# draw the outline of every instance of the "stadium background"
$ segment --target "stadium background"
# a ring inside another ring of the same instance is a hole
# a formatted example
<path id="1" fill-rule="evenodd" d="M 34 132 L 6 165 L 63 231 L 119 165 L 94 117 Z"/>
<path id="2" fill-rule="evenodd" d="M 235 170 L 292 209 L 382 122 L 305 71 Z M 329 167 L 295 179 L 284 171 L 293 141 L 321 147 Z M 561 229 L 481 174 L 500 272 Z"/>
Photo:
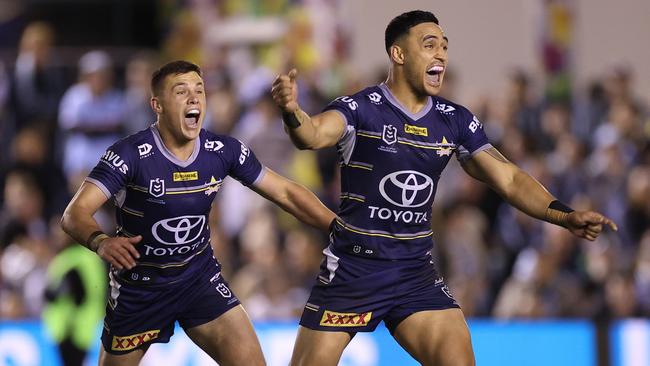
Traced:
<path id="1" fill-rule="evenodd" d="M 450 63 L 443 94 L 468 107 L 481 119 L 492 142 L 509 158 L 536 177 L 561 199 L 575 207 L 598 209 L 619 223 L 619 233 L 607 232 L 593 243 L 573 239 L 566 231 L 529 219 L 509 208 L 495 194 L 465 176 L 454 161 L 443 175 L 434 206 L 435 254 L 449 285 L 469 319 L 479 365 L 650 365 L 650 143 L 650 66 L 650 50 L 645 43 L 650 33 L 650 3 L 644 0 L 557 0 L 446 1 L 208 0 L 0 0 L 0 365 L 57 365 L 56 351 L 40 318 L 47 302 L 48 264 L 69 243 L 56 224 L 62 211 L 87 169 L 103 150 L 102 141 L 143 129 L 153 118 L 148 109 L 148 79 L 153 68 L 166 60 L 184 58 L 203 65 L 210 111 L 204 127 L 220 133 L 229 133 L 249 144 L 264 164 L 308 186 L 333 209 L 339 197 L 335 151 L 301 152 L 291 146 L 267 91 L 274 76 L 292 66 L 298 67 L 301 104 L 307 112 L 317 112 L 331 99 L 384 79 L 387 64 L 383 48 L 383 31 L 390 18 L 403 11 L 420 8 L 436 12 L 450 40 Z M 319 263 L 324 236 L 303 226 L 231 180 L 218 194 L 211 219 L 214 246 L 230 282 L 256 324 L 270 365 L 287 363 L 298 317 Z M 407 357 L 383 331 L 355 338 L 341 363 L 347 365 L 410 364 Z M 203 354 L 178 331 L 169 345 L 152 347 L 146 364 L 208 364 Z M 68 90 L 82 79 L 104 96 L 94 106 Z M 109 232 L 113 213 L 108 209 L 97 216 Z M 96 52 L 79 62 L 84 53 L 98 50 L 105 52 L 111 62 Z M 96 355 L 96 343 L 89 352 L 90 365 Z"/>

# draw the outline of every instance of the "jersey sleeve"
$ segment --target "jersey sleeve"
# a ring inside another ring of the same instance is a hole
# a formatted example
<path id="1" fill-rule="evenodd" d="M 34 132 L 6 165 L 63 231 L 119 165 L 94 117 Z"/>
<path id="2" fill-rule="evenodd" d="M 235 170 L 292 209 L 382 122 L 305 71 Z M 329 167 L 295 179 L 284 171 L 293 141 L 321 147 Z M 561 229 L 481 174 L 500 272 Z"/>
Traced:
<path id="1" fill-rule="evenodd" d="M 108 148 L 95 167 L 85 180 L 94 184 L 101 189 L 104 194 L 109 198 L 117 194 L 131 180 L 133 169 L 133 160 L 127 144 L 123 142 L 118 142 Z"/>
<path id="2" fill-rule="evenodd" d="M 470 111 L 465 108 L 460 108 L 460 112 L 458 116 L 458 120 L 460 131 L 460 142 L 457 151 L 457 157 L 459 161 L 464 161 L 470 158 L 475 154 L 488 148 L 491 146 L 483 128 L 483 124 Z"/>
<path id="3" fill-rule="evenodd" d="M 256 157 L 252 150 L 239 140 L 233 138 L 228 139 L 230 147 L 229 150 L 232 154 L 229 175 L 236 179 L 246 186 L 254 185 L 260 181 L 263 176 L 265 171 L 262 165 Z"/>
<path id="4" fill-rule="evenodd" d="M 354 97 L 348 96 L 342 96 L 335 99 L 326 106 L 323 111 L 333 110 L 339 113 L 344 119 L 347 127 L 357 128 L 358 124 L 359 106 L 360 108 L 359 102 L 354 99 Z"/>

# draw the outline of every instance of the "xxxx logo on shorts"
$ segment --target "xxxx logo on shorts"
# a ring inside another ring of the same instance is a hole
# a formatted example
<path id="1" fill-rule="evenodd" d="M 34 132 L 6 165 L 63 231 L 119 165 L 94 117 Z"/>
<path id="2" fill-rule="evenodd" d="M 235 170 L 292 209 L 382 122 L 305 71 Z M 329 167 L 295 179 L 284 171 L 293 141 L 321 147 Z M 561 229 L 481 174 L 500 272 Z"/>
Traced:
<path id="1" fill-rule="evenodd" d="M 131 350 L 145 343 L 154 339 L 158 338 L 160 330 L 151 330 L 140 333 L 128 336 L 114 336 L 113 339 L 111 349 L 115 351 L 124 351 Z"/>
<path id="2" fill-rule="evenodd" d="M 362 313 L 341 313 L 325 310 L 322 318 L 320 322 L 320 326 L 345 327 L 350 327 L 367 326 L 371 318 L 372 312 Z"/>

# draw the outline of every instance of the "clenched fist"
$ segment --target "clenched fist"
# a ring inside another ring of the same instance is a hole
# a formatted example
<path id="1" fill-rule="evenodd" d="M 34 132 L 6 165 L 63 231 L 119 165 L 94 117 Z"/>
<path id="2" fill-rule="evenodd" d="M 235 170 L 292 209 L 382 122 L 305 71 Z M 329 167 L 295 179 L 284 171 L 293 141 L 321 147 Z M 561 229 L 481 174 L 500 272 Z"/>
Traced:
<path id="1" fill-rule="evenodd" d="M 273 98 L 275 102 L 281 109 L 283 113 L 295 113 L 299 108 L 297 100 L 298 91 L 296 81 L 297 70 L 295 69 L 290 70 L 288 74 L 281 74 L 273 81 L 271 92 Z"/>

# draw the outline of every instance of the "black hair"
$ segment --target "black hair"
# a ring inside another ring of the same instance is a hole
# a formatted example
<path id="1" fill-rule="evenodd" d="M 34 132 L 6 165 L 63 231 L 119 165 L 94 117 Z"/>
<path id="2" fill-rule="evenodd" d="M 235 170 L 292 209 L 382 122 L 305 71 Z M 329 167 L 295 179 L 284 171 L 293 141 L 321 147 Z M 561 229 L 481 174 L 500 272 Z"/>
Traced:
<path id="1" fill-rule="evenodd" d="M 386 52 L 390 54 L 390 48 L 395 42 L 399 38 L 403 35 L 407 34 L 411 28 L 419 24 L 424 23 L 432 22 L 439 26 L 439 22 L 436 16 L 431 12 L 419 10 L 415 10 L 413 11 L 405 12 L 392 19 L 385 30 L 385 44 Z"/>
<path id="2" fill-rule="evenodd" d="M 190 62 L 182 60 L 173 61 L 166 64 L 161 67 L 153 72 L 152 76 L 151 85 L 151 91 L 153 95 L 159 95 L 162 85 L 166 76 L 171 75 L 185 74 L 191 72 L 195 72 L 201 77 L 201 70 L 199 66 Z"/>

